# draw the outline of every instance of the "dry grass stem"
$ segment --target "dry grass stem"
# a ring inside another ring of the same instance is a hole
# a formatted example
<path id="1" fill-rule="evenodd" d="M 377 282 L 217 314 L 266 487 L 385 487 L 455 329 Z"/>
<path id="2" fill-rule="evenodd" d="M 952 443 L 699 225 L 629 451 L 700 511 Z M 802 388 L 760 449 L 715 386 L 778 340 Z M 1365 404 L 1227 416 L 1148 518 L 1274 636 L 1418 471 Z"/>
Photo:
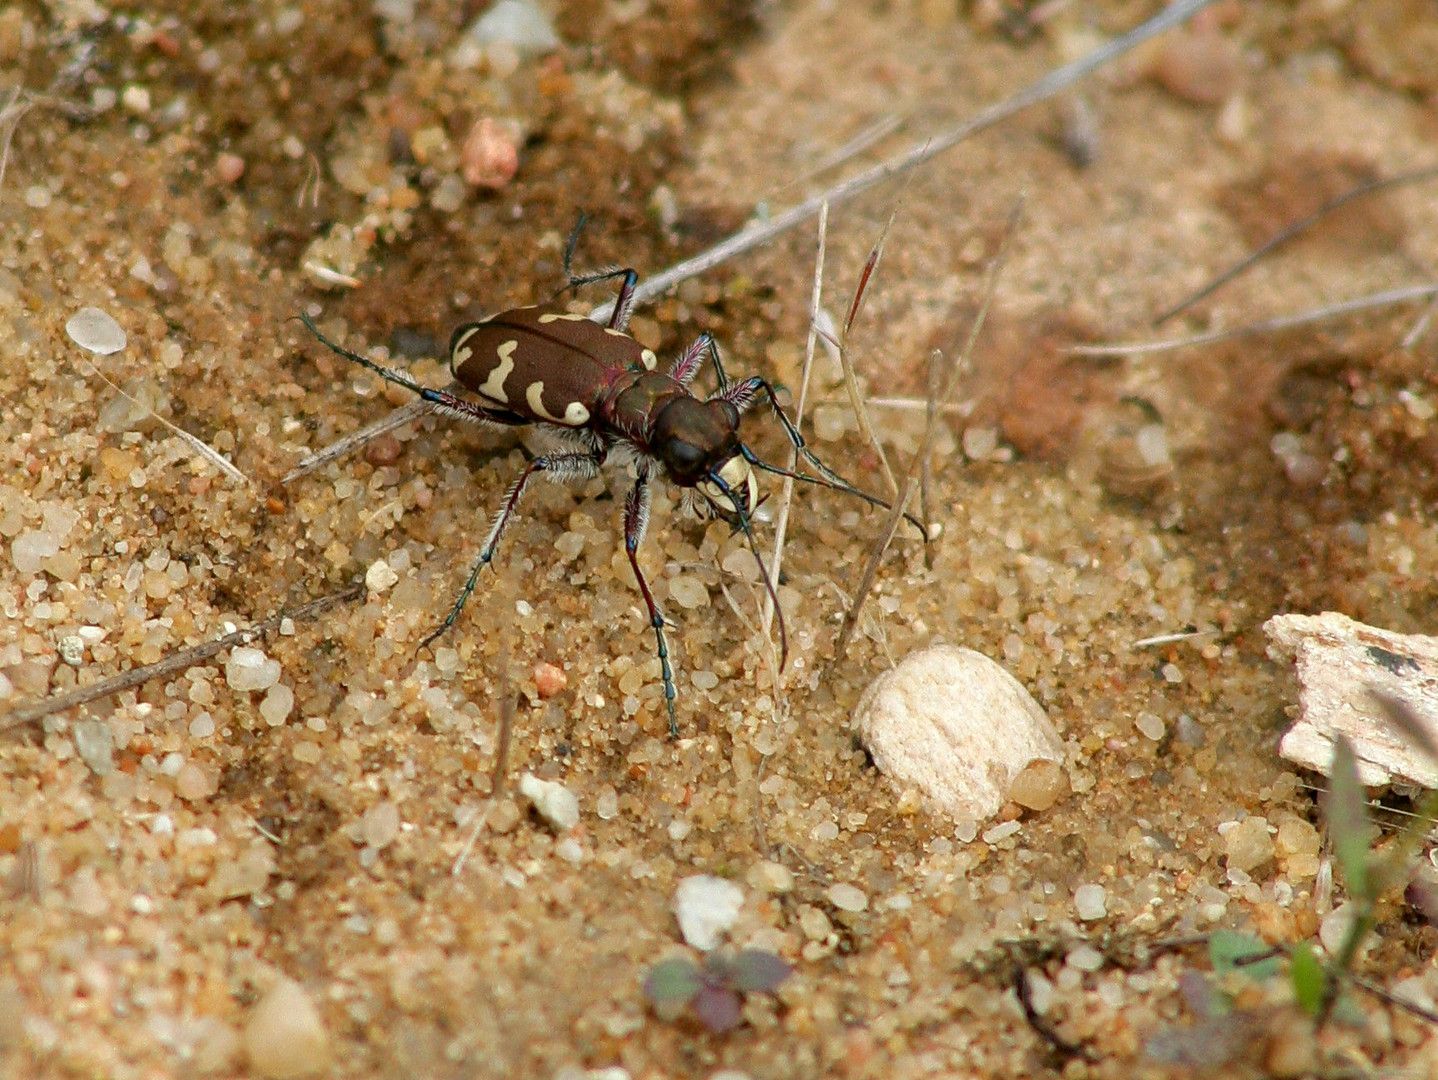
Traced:
<path id="1" fill-rule="evenodd" d="M 1306 216 L 1288 225 L 1253 252 L 1205 285 L 1156 318 L 1152 325 L 1156 328 L 1210 295 L 1260 261 L 1277 248 L 1300 235 L 1324 217 L 1352 201 L 1402 185 L 1438 177 L 1438 167 L 1431 167 L 1361 184 L 1329 200 Z"/>
<path id="2" fill-rule="evenodd" d="M 84 687 L 19 708 L 0 720 L 0 733 L 146 683 L 152 680 L 181 672 L 229 648 L 243 645 L 277 629 L 285 619 L 306 620 L 336 605 L 363 596 L 366 588 L 361 580 L 337 593 L 309 602 L 290 612 L 284 612 L 247 629 L 235 631 L 220 638 L 174 653 L 157 663 L 130 670 L 90 686 Z"/>
<path id="3" fill-rule="evenodd" d="M 1164 340 L 1126 344 L 1075 345 L 1064 349 L 1067 354 L 1100 357 L 1134 356 L 1220 342 L 1236 338 L 1280 331 L 1365 310 L 1438 297 L 1438 284 L 1431 283 L 1388 290 L 1317 308 L 1293 315 L 1283 316 L 1235 328 Z"/>
<path id="4" fill-rule="evenodd" d="M 109 379 L 106 375 L 87 360 L 80 358 L 82 363 L 108 386 L 123 398 L 145 409 L 147 414 L 191 447 L 197 454 L 231 479 L 246 486 L 253 486 L 253 481 L 217 451 L 197 437 L 174 424 L 139 401 Z"/>
<path id="5" fill-rule="evenodd" d="M 795 430 L 801 432 L 818 336 L 817 322 L 821 308 L 823 272 L 826 254 L 828 207 L 826 203 L 820 210 L 815 265 L 805 357 L 801 373 L 800 385 L 793 418 Z M 777 589 L 779 583 L 788 521 L 792 503 L 795 481 L 792 477 L 784 477 L 779 497 L 774 530 L 775 539 L 769 569 L 771 583 Z M 770 635 L 773 616 L 773 601 L 766 595 L 763 606 L 761 623 L 765 637 Z M 792 472 L 799 467 L 799 449 L 791 446 L 787 468 Z"/>
<path id="6" fill-rule="evenodd" d="M 910 462 L 901 492 L 894 500 L 879 537 L 872 549 L 836 643 L 833 664 L 841 661 L 865 603 L 872 590 L 880 564 L 898 528 L 906 507 L 914 492 L 921 463 L 931 455 L 937 434 L 938 408 L 931 411 L 921 449 Z M 999 249 L 989 262 L 982 301 L 963 348 L 944 374 L 943 387 L 938 399 L 946 401 L 952 397 L 965 370 L 995 296 L 997 285 L 1022 209 L 1022 199 L 1011 213 Z"/>
<path id="7" fill-rule="evenodd" d="M 824 203 L 835 205 L 923 164 L 956 145 L 1034 105 L 1046 101 L 1150 39 L 1180 25 L 1215 0 L 1177 0 L 1157 15 L 1076 61 L 1056 68 L 1024 89 L 931 138 L 817 194 L 794 207 L 743 230 L 709 249 L 640 282 L 634 293 L 636 303 L 660 295 L 681 282 L 720 265 L 736 255 L 770 241 L 818 213 Z M 605 320 L 612 311 L 612 302 L 598 307 L 592 317 Z"/>

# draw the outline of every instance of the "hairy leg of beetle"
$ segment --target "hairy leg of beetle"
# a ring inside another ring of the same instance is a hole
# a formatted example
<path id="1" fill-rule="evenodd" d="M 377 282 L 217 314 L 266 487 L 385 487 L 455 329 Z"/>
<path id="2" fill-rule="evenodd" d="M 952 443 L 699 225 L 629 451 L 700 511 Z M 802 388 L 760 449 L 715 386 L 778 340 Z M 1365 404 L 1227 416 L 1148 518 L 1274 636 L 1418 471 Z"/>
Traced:
<path id="1" fill-rule="evenodd" d="M 637 560 L 637 552 L 646 532 L 650 508 L 649 474 L 641 470 L 626 500 L 624 514 L 624 534 L 626 551 L 647 608 L 651 625 L 655 631 L 669 719 L 670 737 L 675 738 L 679 733 L 675 707 L 676 693 L 664 629 L 665 622 Z"/>
<path id="2" fill-rule="evenodd" d="M 603 458 L 592 453 L 575 452 L 546 455 L 534 459 L 511 485 L 507 492 L 501 509 L 495 518 L 485 542 L 463 589 L 444 622 L 421 641 L 419 648 L 427 647 L 452 626 L 475 588 L 480 573 L 484 567 L 492 562 L 502 535 L 514 513 L 528 483 L 536 474 L 543 473 L 556 482 L 581 479 L 586 480 L 599 475 Z"/>

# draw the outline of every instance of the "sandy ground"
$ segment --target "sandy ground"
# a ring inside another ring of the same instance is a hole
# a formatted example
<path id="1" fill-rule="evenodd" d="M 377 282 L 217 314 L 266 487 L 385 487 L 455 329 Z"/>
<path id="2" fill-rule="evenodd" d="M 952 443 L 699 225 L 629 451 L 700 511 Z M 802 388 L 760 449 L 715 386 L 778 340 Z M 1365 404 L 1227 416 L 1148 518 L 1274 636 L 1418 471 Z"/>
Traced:
<path id="1" fill-rule="evenodd" d="M 1310 784 L 1275 755 L 1295 688 L 1266 655 L 1261 623 L 1274 612 L 1334 610 L 1406 633 L 1435 623 L 1435 336 L 1416 305 L 1198 348 L 1112 360 L 1071 356 L 1067 346 L 1223 329 L 1429 279 L 1438 230 L 1433 184 L 1398 186 L 1348 206 L 1156 332 L 1151 320 L 1291 222 L 1354 185 L 1431 165 L 1438 93 L 1422 57 L 1435 20 L 1423 3 L 1227 4 L 1045 105 L 832 212 L 824 303 L 841 320 L 870 247 L 898 211 L 850 346 L 897 469 L 919 444 L 930 351 L 958 354 L 1005 236 L 1007 259 L 932 469 L 933 554 L 900 535 L 844 658 L 832 663 L 837 629 L 880 521 L 837 493 L 804 490 L 795 500 L 780 591 L 791 655 L 778 687 L 737 536 L 685 520 L 662 494 L 642 560 L 672 621 L 681 738 L 669 740 L 652 641 L 617 530 L 625 478 L 534 490 L 460 622 L 432 653 L 415 648 L 446 611 L 527 448 L 513 437 L 424 418 L 286 485 L 296 461 L 406 401 L 313 342 L 292 317 L 303 310 L 353 348 L 388 347 L 417 379 L 443 384 L 434 349 L 460 319 L 550 297 L 577 210 L 591 214 L 578 260 L 653 271 L 975 112 L 1153 13 L 1136 2 L 1052 5 L 1036 26 L 1015 5 L 574 3 L 558 13 L 558 50 L 458 49 L 474 5 L 190 5 L 181 16 L 127 15 L 83 3 L 0 7 L 0 73 L 17 96 L 0 203 L 0 606 L 0 717 L 369 581 L 369 593 L 279 625 L 250 657 L 231 648 L 140 686 L 0 734 L 0 1060 L 7 1076 L 283 1075 L 310 1065 L 333 1076 L 686 1076 L 1165 1075 L 1146 1042 L 1205 1020 L 1187 976 L 1209 969 L 1201 935 L 1228 928 L 1283 945 L 1317 939 L 1336 904 Z M 851 730 L 855 701 L 877 673 L 937 639 L 998 658 L 1027 686 L 1066 740 L 1068 798 L 1040 814 L 1010 804 L 991 822 L 954 822 L 878 773 Z M 641 309 L 634 333 L 665 356 L 710 330 L 733 370 L 797 384 L 816 253 L 812 224 Z M 781 954 L 795 974 L 724 1036 L 653 1014 L 639 988 L 650 966 L 685 949 L 670 908 L 677 882 L 698 873 L 733 879 L 745 894 L 729 940 Z M 1368 995 L 1315 1040 L 1278 978 L 1217 980 L 1243 1019 L 1196 1041 L 1219 1067 L 1300 1071 L 1323 1053 L 1349 1067 L 1438 1069 L 1428 1028 Z M 1395 895 L 1363 970 L 1432 1002 L 1434 934 Z M 878 457 L 856 437 L 833 363 L 820 353 L 813 446 L 882 495 Z M 558 835 L 511 792 L 523 772 L 561 783 L 579 802 L 578 826 Z M 105 356 L 81 349 L 64 328 L 87 305 L 116 318 L 128 345 Z M 499 716 L 515 720 L 503 792 L 490 798 Z M 783 454 L 783 435 L 760 418 L 745 435 L 770 460 Z M 1135 433 L 1158 425 L 1170 458 L 1139 454 Z M 234 463 L 226 475 L 176 428 Z"/>

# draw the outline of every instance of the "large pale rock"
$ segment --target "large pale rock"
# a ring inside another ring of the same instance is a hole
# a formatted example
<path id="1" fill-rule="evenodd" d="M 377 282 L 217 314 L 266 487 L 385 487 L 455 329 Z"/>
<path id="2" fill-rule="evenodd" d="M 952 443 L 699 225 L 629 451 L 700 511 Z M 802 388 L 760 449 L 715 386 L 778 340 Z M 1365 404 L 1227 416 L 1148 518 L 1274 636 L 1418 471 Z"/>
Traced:
<path id="1" fill-rule="evenodd" d="M 1013 783 L 1033 761 L 1063 764 L 1064 747 L 1050 721 L 1022 685 L 1000 665 L 973 650 L 940 644 L 910 655 L 893 670 L 879 677 L 866 691 L 855 713 L 856 727 L 879 769 L 901 784 L 919 789 L 934 807 L 963 822 L 989 818 L 1010 799 Z"/>

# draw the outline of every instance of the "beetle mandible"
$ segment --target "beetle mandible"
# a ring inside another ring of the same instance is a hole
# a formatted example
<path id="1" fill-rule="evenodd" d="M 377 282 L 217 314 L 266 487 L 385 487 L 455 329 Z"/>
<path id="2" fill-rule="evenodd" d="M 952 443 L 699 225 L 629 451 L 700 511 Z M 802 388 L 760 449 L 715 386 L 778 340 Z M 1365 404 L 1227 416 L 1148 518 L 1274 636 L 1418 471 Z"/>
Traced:
<path id="1" fill-rule="evenodd" d="M 751 515 L 758 504 L 757 470 L 845 492 L 875 506 L 888 508 L 884 501 L 860 490 L 818 460 L 779 404 L 772 383 L 757 374 L 736 382 L 729 380 L 713 337 L 704 332 L 662 373 L 655 353 L 627 333 L 639 275 L 631 268 L 615 268 L 577 277 L 569 269 L 583 217 L 568 242 L 564 259 L 565 292 L 604 281 L 619 280 L 619 292 L 607 324 L 570 312 L 560 302 L 511 309 L 456 328 L 449 343 L 449 363 L 455 379 L 475 400 L 420 385 L 406 375 L 346 349 L 326 337 L 307 314 L 299 319 L 328 348 L 385 379 L 413 391 L 439 412 L 486 425 L 510 426 L 537 425 L 555 438 L 559 450 L 533 458 L 510 485 L 465 584 L 446 619 L 419 644 L 422 649 L 455 624 L 484 567 L 493 561 L 499 542 L 530 480 L 542 473 L 557 481 L 592 479 L 607 462 L 633 462 L 636 477 L 623 506 L 624 546 L 655 633 L 671 736 L 677 735 L 676 696 L 663 616 L 636 558 L 648 525 L 652 482 L 662 476 L 680 488 L 684 503 L 700 516 L 718 516 L 744 532 L 776 611 L 781 648 L 780 670 L 787 663 L 787 635 L 782 609 L 754 538 Z M 762 461 L 738 438 L 742 415 L 760 399 L 768 403 L 792 445 L 822 476 L 800 474 Z M 719 388 L 706 398 L 698 398 L 689 387 L 707 359 L 713 367 Z M 923 533 L 923 526 L 907 513 L 905 517 Z"/>

